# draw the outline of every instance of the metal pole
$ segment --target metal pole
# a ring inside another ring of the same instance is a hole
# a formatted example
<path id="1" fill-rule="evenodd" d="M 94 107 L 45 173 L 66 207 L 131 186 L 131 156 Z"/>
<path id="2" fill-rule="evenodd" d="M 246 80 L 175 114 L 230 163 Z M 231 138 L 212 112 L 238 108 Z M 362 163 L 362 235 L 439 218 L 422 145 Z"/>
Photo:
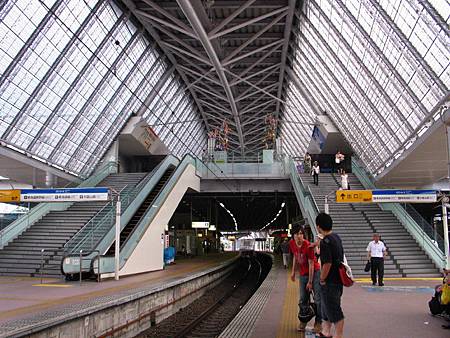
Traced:
<path id="1" fill-rule="evenodd" d="M 121 212 L 121 206 L 120 195 L 118 195 L 116 205 L 116 215 L 115 236 L 115 280 L 119 280 L 119 260 L 120 242 Z"/>
<path id="2" fill-rule="evenodd" d="M 83 250 L 80 250 L 79 262 L 80 266 L 79 275 L 79 283 L 81 287 L 82 281 L 82 256 Z"/>
<path id="3" fill-rule="evenodd" d="M 43 267 L 44 263 L 43 259 L 45 249 L 41 249 L 41 259 L 40 276 L 40 282 L 42 285 L 43 281 Z"/>
<path id="4" fill-rule="evenodd" d="M 444 237 L 444 251 L 446 263 L 446 269 L 450 271 L 450 250 L 449 246 L 448 223 L 448 219 L 447 208 L 446 203 L 448 203 L 448 197 L 444 197 L 442 200 L 442 213 Z"/>
<path id="5" fill-rule="evenodd" d="M 326 214 L 329 214 L 329 208 L 328 199 L 328 195 L 326 195 L 325 198 L 324 210 Z"/>
<path id="6" fill-rule="evenodd" d="M 97 251 L 98 272 L 97 282 L 100 282 L 101 281 L 101 277 L 100 262 L 100 251 Z"/>

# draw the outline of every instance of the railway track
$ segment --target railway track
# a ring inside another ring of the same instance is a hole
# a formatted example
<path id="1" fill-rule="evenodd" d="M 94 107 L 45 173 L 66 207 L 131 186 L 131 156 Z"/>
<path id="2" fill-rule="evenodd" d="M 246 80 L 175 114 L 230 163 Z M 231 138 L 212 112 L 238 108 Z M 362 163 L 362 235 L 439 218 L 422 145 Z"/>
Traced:
<path id="1" fill-rule="evenodd" d="M 270 269 L 271 259 L 265 255 L 258 255 L 255 257 L 242 257 L 233 272 L 222 282 L 194 302 L 157 325 L 142 333 L 137 337 L 150 337 L 154 338 L 161 337 L 193 338 L 216 337 L 221 333 L 259 286 L 262 282 Z"/>

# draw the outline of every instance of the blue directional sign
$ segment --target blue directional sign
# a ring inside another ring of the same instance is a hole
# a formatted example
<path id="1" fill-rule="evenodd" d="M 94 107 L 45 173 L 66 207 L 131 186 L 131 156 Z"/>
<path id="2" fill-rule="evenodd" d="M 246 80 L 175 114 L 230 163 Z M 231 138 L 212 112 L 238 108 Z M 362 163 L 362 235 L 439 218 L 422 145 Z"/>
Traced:
<path id="1" fill-rule="evenodd" d="M 78 202 L 101 201 L 107 201 L 109 197 L 109 189 L 104 187 L 95 187 L 93 188 L 78 188 L 56 189 L 22 189 L 20 193 L 20 200 L 23 202 Z"/>

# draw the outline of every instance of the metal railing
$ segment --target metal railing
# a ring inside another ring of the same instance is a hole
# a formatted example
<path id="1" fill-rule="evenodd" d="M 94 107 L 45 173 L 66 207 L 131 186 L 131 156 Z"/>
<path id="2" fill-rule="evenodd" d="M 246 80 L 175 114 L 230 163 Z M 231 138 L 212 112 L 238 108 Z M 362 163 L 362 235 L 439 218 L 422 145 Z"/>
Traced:
<path id="1" fill-rule="evenodd" d="M 92 251 L 107 232 L 115 225 L 116 217 L 116 210 L 114 201 L 113 200 L 109 202 L 100 210 L 64 245 L 64 254 L 66 255 L 76 253 L 82 250 L 86 252 Z M 119 193 L 122 205 L 122 214 L 149 180 L 155 171 L 160 166 L 158 166 L 148 174 L 134 187 L 125 186 Z"/>
<path id="2" fill-rule="evenodd" d="M 384 203 L 380 205 L 383 210 L 391 211 L 422 248 L 435 263 L 440 268 L 445 267 L 444 252 L 441 248 L 444 248 L 443 240 L 440 240 L 436 233 L 436 239 L 432 226 L 425 221 L 422 217 L 417 217 L 418 213 L 413 211 L 412 206 L 406 207 L 403 206 L 399 203 Z M 357 177 L 366 189 L 375 189 L 375 185 L 372 178 L 368 172 L 364 170 L 354 157 L 352 159 L 352 171 Z"/>
<path id="3" fill-rule="evenodd" d="M 29 227 L 51 211 L 56 210 L 65 210 L 71 206 L 74 202 L 62 202 L 58 203 L 41 203 L 30 209 L 30 211 L 17 219 L 8 226 L 0 231 L 0 249 L 12 240 L 18 236 Z M 86 180 L 77 186 L 80 187 L 88 187 L 95 186 L 99 183 L 111 173 L 115 172 L 117 169 L 117 163 L 113 162 L 110 162 Z"/>
<path id="4" fill-rule="evenodd" d="M 411 217 L 418 225 L 428 237 L 432 239 L 439 248 L 444 252 L 444 240 L 442 236 L 436 231 L 438 230 L 423 218 L 423 217 L 412 205 L 404 203 L 399 204 Z"/>
<path id="5" fill-rule="evenodd" d="M 317 235 L 317 231 L 315 225 L 315 219 L 318 214 L 318 208 L 313 197 L 310 190 L 306 189 L 305 185 L 297 171 L 297 169 L 293 160 L 289 158 L 289 169 L 291 181 L 296 196 L 303 215 L 304 215 L 307 220 L 314 235 Z"/>

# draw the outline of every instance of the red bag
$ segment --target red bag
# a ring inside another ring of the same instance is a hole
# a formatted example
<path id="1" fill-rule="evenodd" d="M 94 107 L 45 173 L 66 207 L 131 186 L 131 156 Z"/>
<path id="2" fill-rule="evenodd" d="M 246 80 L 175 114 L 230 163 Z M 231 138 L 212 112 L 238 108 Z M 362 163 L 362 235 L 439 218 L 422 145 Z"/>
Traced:
<path id="1" fill-rule="evenodd" d="M 351 287 L 354 284 L 352 272 L 350 267 L 347 263 L 347 261 L 345 255 L 344 256 L 344 262 L 342 262 L 339 266 L 339 273 L 343 286 L 347 287 Z"/>

